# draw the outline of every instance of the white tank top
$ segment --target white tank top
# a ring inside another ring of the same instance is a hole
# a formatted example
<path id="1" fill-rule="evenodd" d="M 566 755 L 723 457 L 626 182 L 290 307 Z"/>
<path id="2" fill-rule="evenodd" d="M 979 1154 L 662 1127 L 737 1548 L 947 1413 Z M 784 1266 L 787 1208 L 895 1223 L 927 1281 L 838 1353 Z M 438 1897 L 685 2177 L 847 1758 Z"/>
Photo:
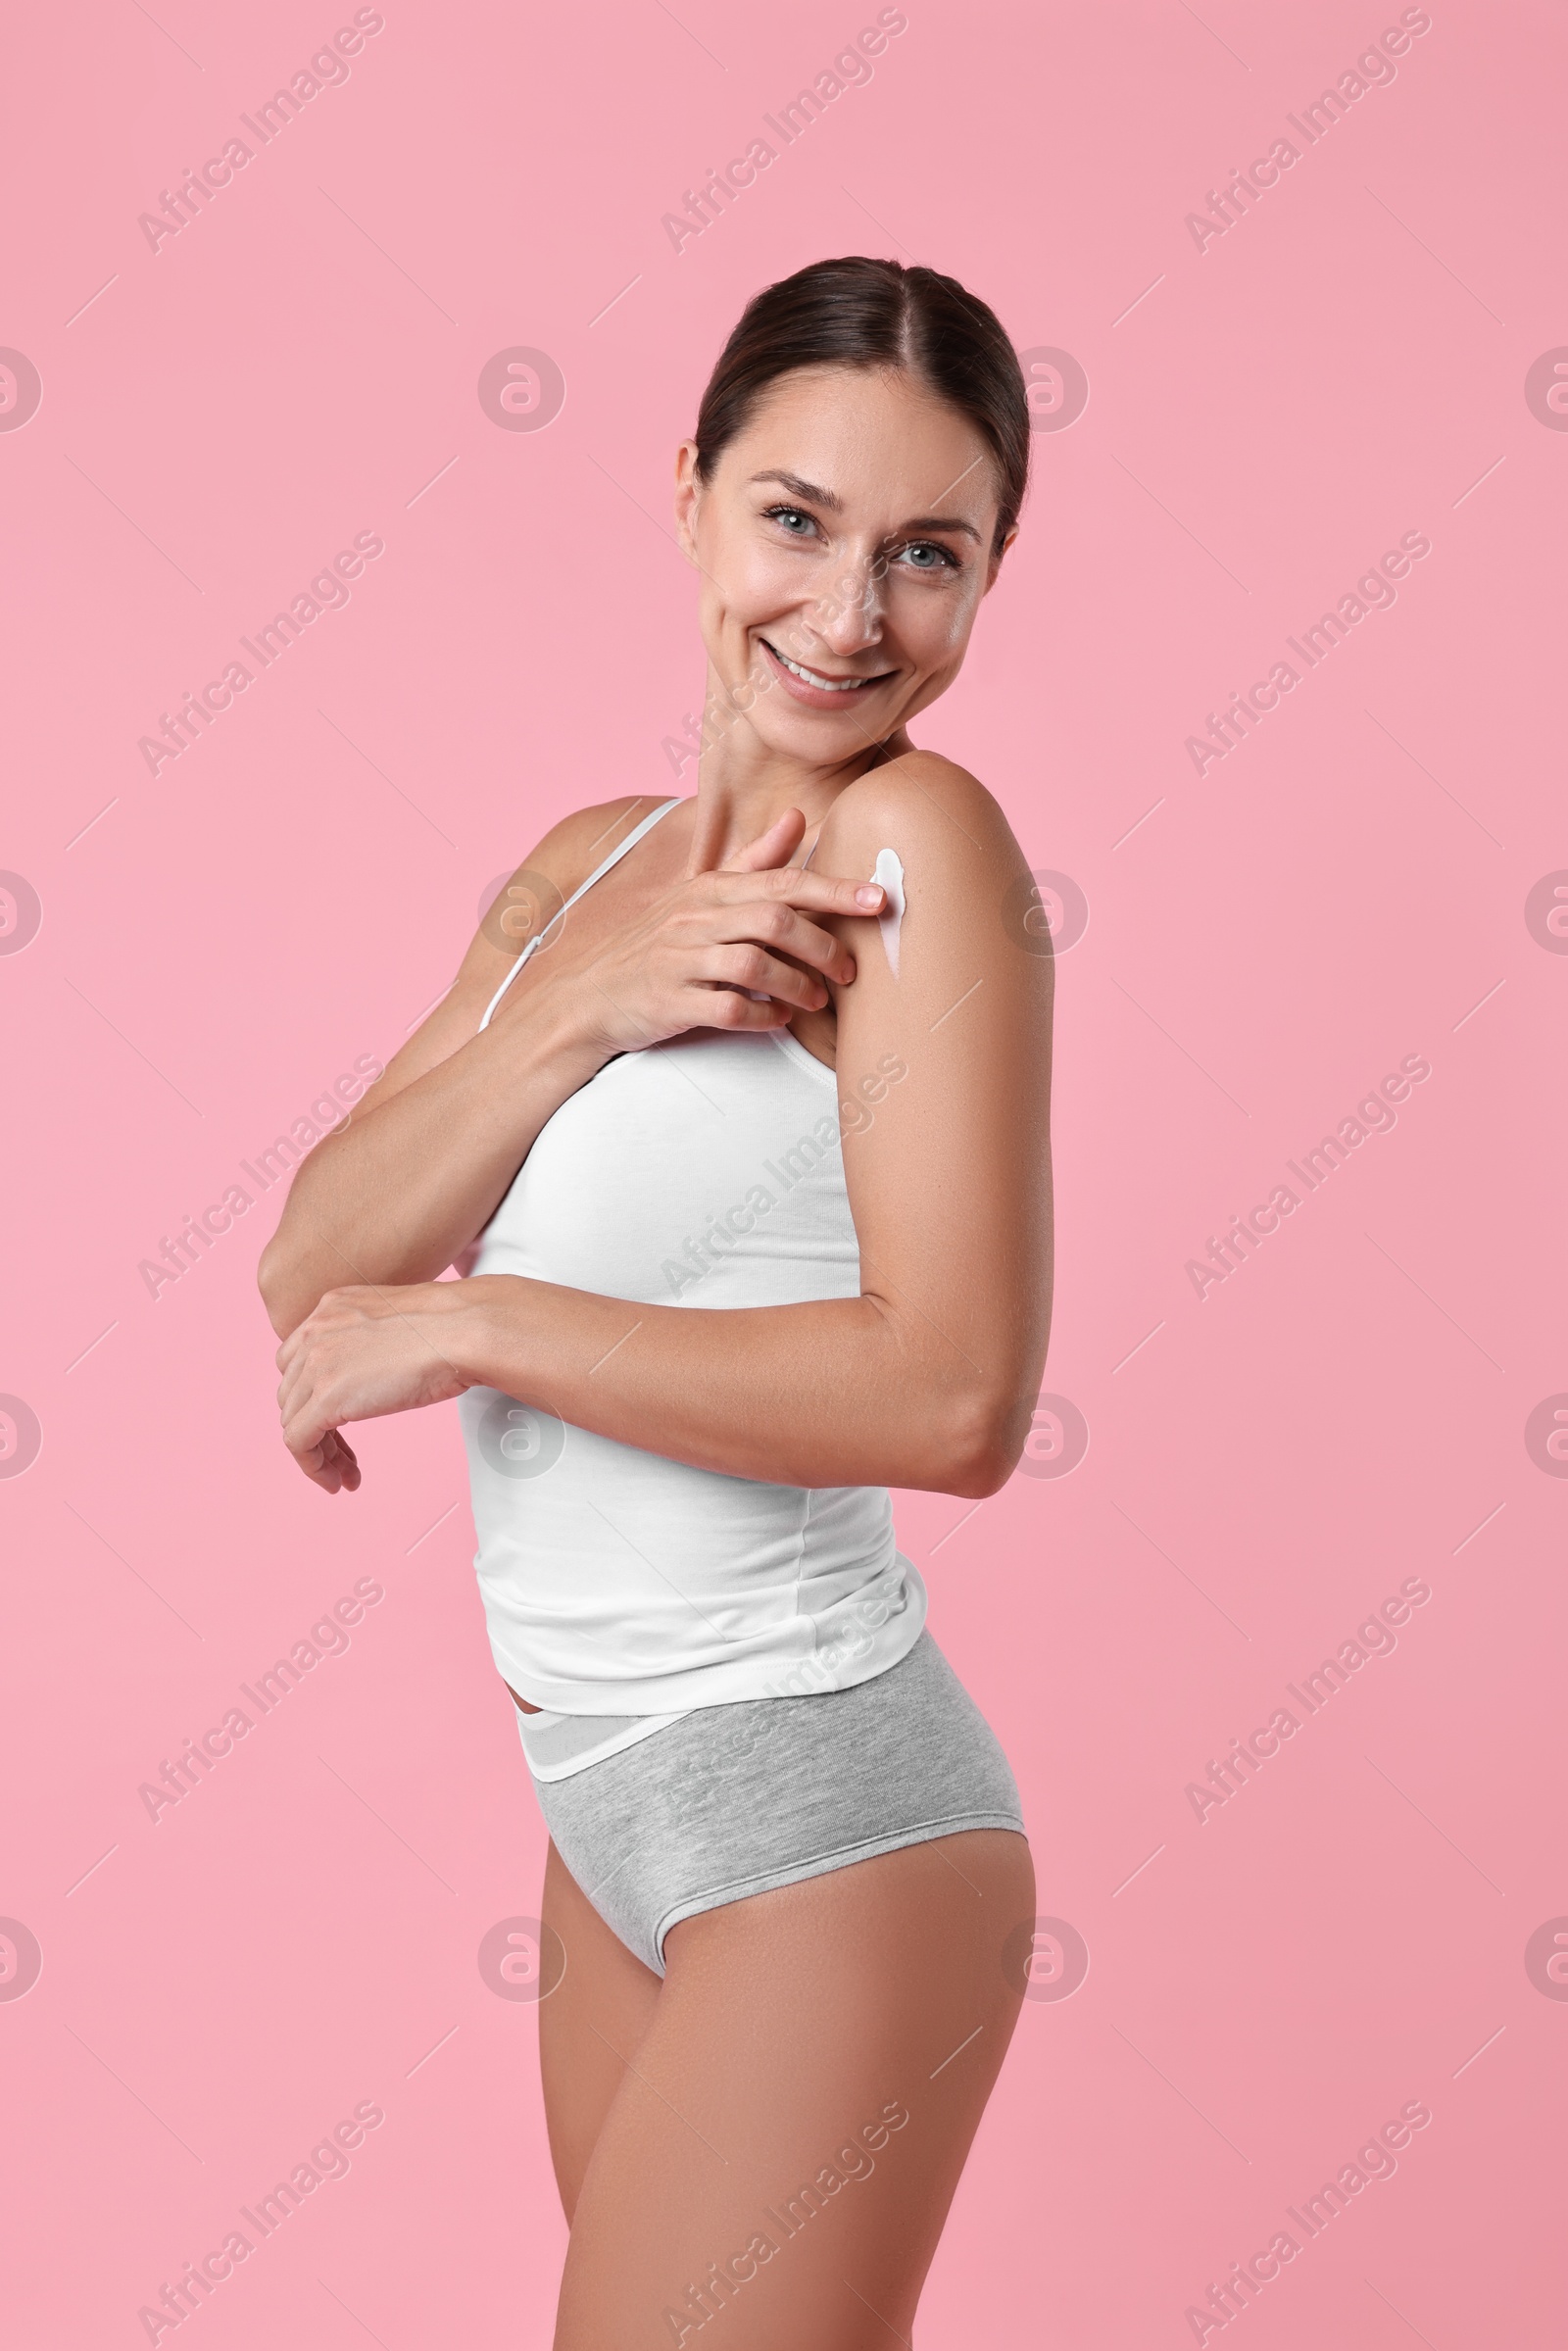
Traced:
<path id="1" fill-rule="evenodd" d="M 544 1712 L 521 1718 L 523 1744 L 538 1778 L 564 1777 L 703 1706 L 858 1685 L 901 1661 L 926 1621 L 925 1587 L 897 1548 L 886 1489 L 785 1487 L 699 1469 L 578 1428 L 486 1387 L 460 1398 L 479 1548 L 475 1562 L 494 1658 L 506 1682 Z M 786 1032 L 699 1031 L 612 1058 L 549 1119 L 483 1233 L 473 1274 L 515 1274 L 644 1304 L 701 1309 L 767 1306 L 860 1295 L 858 1249 L 844 1178 L 834 1074 Z M 671 799 L 637 827 L 567 902 L 568 907 L 676 805 Z M 534 938 L 496 992 L 481 1027 L 537 945 Z"/>

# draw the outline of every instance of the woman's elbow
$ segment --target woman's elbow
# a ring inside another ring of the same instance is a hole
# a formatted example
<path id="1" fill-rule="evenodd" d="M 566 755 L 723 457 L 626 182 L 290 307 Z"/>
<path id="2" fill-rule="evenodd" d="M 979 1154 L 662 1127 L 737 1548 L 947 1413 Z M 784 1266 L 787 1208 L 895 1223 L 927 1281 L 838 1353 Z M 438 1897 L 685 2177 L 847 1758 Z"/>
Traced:
<path id="1" fill-rule="evenodd" d="M 1008 1482 L 1016 1466 L 1020 1449 L 988 1440 L 964 1451 L 956 1460 L 942 1490 L 960 1497 L 979 1500 L 991 1497 Z"/>
<path id="2" fill-rule="evenodd" d="M 927 1477 L 918 1482 L 964 1498 L 983 1499 L 995 1494 L 1013 1475 L 1031 1425 L 1032 1398 L 1019 1405 L 1017 1399 L 977 1392 L 953 1404 L 944 1415 L 943 1471 L 940 1479 Z"/>
<path id="3" fill-rule="evenodd" d="M 288 1335 L 310 1309 L 299 1305 L 297 1271 L 279 1247 L 276 1236 L 264 1249 L 257 1268 L 257 1287 L 273 1330 L 280 1339 Z"/>

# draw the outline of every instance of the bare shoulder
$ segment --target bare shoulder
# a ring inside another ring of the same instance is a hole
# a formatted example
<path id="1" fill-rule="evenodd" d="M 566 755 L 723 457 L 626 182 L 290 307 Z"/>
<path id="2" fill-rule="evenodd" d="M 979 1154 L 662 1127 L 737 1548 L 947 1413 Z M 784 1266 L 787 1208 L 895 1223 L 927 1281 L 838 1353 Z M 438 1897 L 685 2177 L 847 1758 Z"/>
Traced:
<path id="1" fill-rule="evenodd" d="M 559 821 L 528 851 L 484 910 L 463 956 L 451 988 L 393 1057 L 379 1081 L 365 1095 L 360 1110 L 376 1108 L 472 1039 L 485 1007 L 532 936 L 547 927 L 564 902 L 658 803 L 645 796 L 626 796 L 575 810 Z"/>
<path id="2" fill-rule="evenodd" d="M 628 796 L 577 809 L 555 824 L 518 863 L 483 913 L 460 979 L 468 975 L 470 965 L 480 981 L 492 968 L 492 956 L 499 955 L 508 965 L 536 929 L 545 929 L 564 905 L 637 824 L 661 804 L 644 796 Z"/>
<path id="3" fill-rule="evenodd" d="M 641 819 L 661 807 L 659 800 L 650 800 L 646 792 L 624 792 L 620 800 L 596 800 L 586 808 L 576 808 L 549 829 L 533 857 L 563 889 L 576 889 Z"/>
<path id="4" fill-rule="evenodd" d="M 627 796 L 576 809 L 554 825 L 522 859 L 513 878 L 527 872 L 537 874 L 550 881 L 563 896 L 569 896 L 641 819 L 661 804 L 647 796 Z"/>
<path id="5" fill-rule="evenodd" d="M 913 1023 L 943 1051 L 921 1060 L 953 1081 L 947 1051 L 974 1053 L 976 1036 L 1041 1066 L 1051 1016 L 1053 974 L 1050 956 L 1024 951 L 1018 912 L 1033 885 L 1022 851 L 998 801 L 970 771 L 936 753 L 918 750 L 889 759 L 847 786 L 823 824 L 816 865 L 838 877 L 890 881 L 902 891 L 903 907 L 892 922 L 869 917 L 833 917 L 830 924 L 856 955 L 858 979 L 835 995 L 840 1039 L 853 1059 Z M 969 1079 L 998 1067 L 983 1054 L 969 1066 Z M 971 1006 L 962 1023 L 950 1017 L 959 1004 Z"/>
<path id="6" fill-rule="evenodd" d="M 956 1165 L 1016 1168 L 1039 1157 L 1049 1090 L 1053 967 L 1020 929 L 1015 912 L 1033 884 L 1023 854 L 997 800 L 971 772 L 935 753 L 915 750 L 886 760 L 844 789 L 823 824 L 815 865 L 839 878 L 879 880 L 899 894 L 882 916 L 831 916 L 827 921 L 855 955 L 856 977 L 834 987 L 837 1067 L 856 1083 L 865 1070 L 886 1071 L 885 1054 L 895 1053 L 907 1074 L 897 1111 L 881 1117 L 866 1158 L 900 1162 L 890 1177 L 902 1218 L 924 1178 L 910 1172 L 910 1149 L 929 1151 L 940 1133 L 950 1174 Z"/>
<path id="7" fill-rule="evenodd" d="M 996 798 L 971 772 L 936 752 L 914 749 L 872 768 L 845 789 L 824 821 L 816 862 L 824 871 L 867 878 L 882 850 L 892 850 L 905 867 L 906 895 L 963 901 L 976 889 L 989 893 L 1008 888 L 1027 870 L 1022 852 Z"/>

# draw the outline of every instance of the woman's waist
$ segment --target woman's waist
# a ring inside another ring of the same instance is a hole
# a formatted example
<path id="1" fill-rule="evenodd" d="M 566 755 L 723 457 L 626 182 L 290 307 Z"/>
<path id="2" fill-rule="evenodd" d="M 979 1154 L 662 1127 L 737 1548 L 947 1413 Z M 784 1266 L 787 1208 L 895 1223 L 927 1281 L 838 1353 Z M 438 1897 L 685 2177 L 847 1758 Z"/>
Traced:
<path id="1" fill-rule="evenodd" d="M 611 1630 L 617 1621 L 661 1623 L 695 1614 L 715 1625 L 823 1611 L 857 1594 L 894 1569 L 899 1557 L 890 1511 L 871 1494 L 805 1530 L 773 1515 L 692 1510 L 673 1520 L 640 1511 L 628 1499 L 601 1488 L 591 1496 L 562 1488 L 549 1508 L 474 1506 L 477 1575 L 487 1592 L 506 1592 L 510 1603 L 546 1619 Z"/>
<path id="2" fill-rule="evenodd" d="M 816 1589 L 724 1602 L 707 1593 L 697 1605 L 659 1602 L 646 1592 L 589 1594 L 594 1579 L 573 1579 L 570 1592 L 543 1592 L 530 1580 L 480 1576 L 492 1654 L 513 1697 L 556 1715 L 633 1719 L 767 1696 L 798 1695 L 849 1687 L 896 1664 L 919 1636 L 928 1605 L 924 1586 L 912 1564 L 896 1550 L 885 1569 L 827 1592 Z"/>

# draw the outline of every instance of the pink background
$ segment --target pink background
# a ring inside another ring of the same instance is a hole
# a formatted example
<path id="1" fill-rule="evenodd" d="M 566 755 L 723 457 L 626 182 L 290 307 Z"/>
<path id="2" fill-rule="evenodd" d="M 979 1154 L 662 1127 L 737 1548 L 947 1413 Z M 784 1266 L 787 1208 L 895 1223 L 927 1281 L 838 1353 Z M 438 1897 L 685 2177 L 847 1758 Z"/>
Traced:
<path id="1" fill-rule="evenodd" d="M 660 220 L 875 17 L 843 6 L 628 5 L 590 14 L 388 0 L 383 30 L 184 230 L 151 251 L 137 220 L 352 16 L 295 0 L 256 13 L 171 0 L 22 24 L 3 166 L 14 251 L 0 339 L 38 368 L 42 406 L 0 445 L 8 543 L 5 866 L 37 891 L 42 928 L 0 965 L 10 1140 L 2 1388 L 37 1414 L 42 1450 L 1 1489 L 7 1828 L 0 1909 L 38 1939 L 42 1975 L 0 2012 L 8 2109 L 0 2190 L 17 2241 L 4 2333 L 19 2351 L 145 2341 L 137 2314 L 364 2100 L 386 2120 L 202 2310 L 214 2347 L 546 2343 L 564 2236 L 536 2088 L 533 2013 L 481 1979 L 480 1938 L 536 1904 L 544 1837 L 482 1626 L 454 1410 L 368 1427 L 362 1494 L 329 1502 L 284 1457 L 254 1269 L 281 1186 L 154 1300 L 138 1269 L 362 1053 L 385 1059 L 451 979 L 484 889 L 573 804 L 676 785 L 664 748 L 703 688 L 690 577 L 667 536 L 669 465 L 722 336 L 752 290 L 824 254 L 894 253 L 956 272 L 993 303 L 1018 347 L 1071 352 L 1092 387 L 1071 429 L 1039 433 L 1034 498 L 958 686 L 916 731 L 997 791 L 1034 866 L 1073 877 L 1091 916 L 1058 974 L 1058 1297 L 1047 1385 L 1086 1416 L 1089 1452 L 1065 1478 L 1021 1475 L 985 1504 L 902 1496 L 901 1535 L 932 1586 L 935 1631 L 1002 1736 L 1023 1788 L 1046 1912 L 1083 1935 L 1090 1973 L 1069 1998 L 1030 2000 L 925 2294 L 921 2351 L 1025 2339 L 1083 2350 L 1194 2341 L 1185 2314 L 1412 2099 L 1433 2119 L 1249 2309 L 1251 2351 L 1557 2341 L 1563 1998 L 1526 1942 L 1568 1909 L 1561 1809 L 1563 1464 L 1524 1442 L 1528 1414 L 1563 1390 L 1561 1192 L 1548 1182 L 1567 961 L 1525 899 L 1568 860 L 1559 764 L 1563 438 L 1525 373 L 1565 341 L 1561 10 L 1453 5 L 1243 220 L 1200 252 L 1184 220 L 1399 17 L 1377 0 L 1018 8 L 909 0 L 907 28 L 722 218 L 676 255 Z M 183 756 L 150 774 L 136 743 L 363 530 L 386 552 Z M 1183 1267 L 1410 1053 L 1432 1074 L 1250 1259 L 1200 1300 Z M 1409 530 L 1432 552 L 1243 743 L 1200 776 L 1183 745 Z M 156 1824 L 137 1791 L 364 1577 L 384 1589 L 351 1638 Z M 1242 1790 L 1200 1822 L 1186 1789 L 1412 1576 L 1431 1597 Z M 485 362 L 515 345 L 550 354 L 567 392 L 545 430 L 501 431 L 476 397 Z"/>

